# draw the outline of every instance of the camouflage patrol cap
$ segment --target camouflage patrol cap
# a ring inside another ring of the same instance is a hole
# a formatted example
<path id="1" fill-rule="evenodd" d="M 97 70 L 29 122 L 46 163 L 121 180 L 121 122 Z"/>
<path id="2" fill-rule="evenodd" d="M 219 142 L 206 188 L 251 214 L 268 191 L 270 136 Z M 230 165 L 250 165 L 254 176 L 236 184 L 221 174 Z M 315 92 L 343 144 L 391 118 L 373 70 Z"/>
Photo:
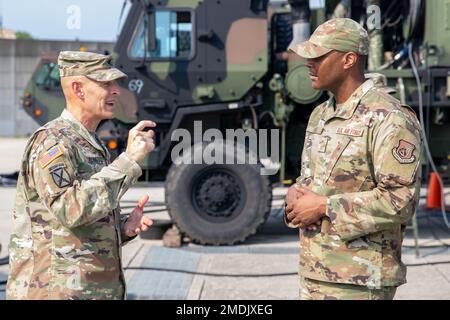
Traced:
<path id="1" fill-rule="evenodd" d="M 354 52 L 361 55 L 368 55 L 369 40 L 368 33 L 362 26 L 352 19 L 344 18 L 337 18 L 326 21 L 318 27 L 311 36 L 309 40 L 293 46 L 288 49 L 304 58 L 316 58 L 324 55 L 333 50 L 344 52 Z"/>
<path id="2" fill-rule="evenodd" d="M 60 77 L 81 76 L 85 76 L 88 78 L 96 81 L 105 82 L 127 77 L 127 75 L 121 71 L 113 67 L 111 64 L 112 56 L 88 52 L 74 51 L 63 51 L 59 53 L 58 64 L 60 73 Z"/>

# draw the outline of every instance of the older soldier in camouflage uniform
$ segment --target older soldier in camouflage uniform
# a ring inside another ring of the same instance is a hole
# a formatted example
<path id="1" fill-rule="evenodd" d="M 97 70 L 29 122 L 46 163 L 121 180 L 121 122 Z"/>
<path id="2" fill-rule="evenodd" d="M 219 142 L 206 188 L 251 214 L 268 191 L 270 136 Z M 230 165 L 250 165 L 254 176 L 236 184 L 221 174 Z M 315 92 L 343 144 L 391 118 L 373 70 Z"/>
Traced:
<path id="1" fill-rule="evenodd" d="M 401 260 L 401 248 L 405 226 L 414 213 L 419 196 L 421 139 L 420 126 L 413 111 L 388 94 L 386 89 L 375 86 L 372 79 L 364 79 L 364 69 L 368 46 L 367 32 L 353 20 L 342 18 L 327 21 L 316 29 L 309 40 L 290 49 L 306 59 L 314 89 L 328 89 L 334 96 L 313 110 L 308 123 L 302 157 L 301 174 L 288 192 L 286 199 L 286 222 L 289 227 L 300 227 L 300 265 L 301 299 L 393 299 L 397 286 L 405 283 L 406 269 Z"/>
<path id="2" fill-rule="evenodd" d="M 156 126 L 152 121 L 143 121 L 130 130 L 126 151 L 111 163 L 108 151 L 95 133 L 100 120 L 114 118 L 114 105 L 120 92 L 115 80 L 127 76 L 110 65 L 111 57 L 88 52 L 61 52 L 58 61 L 62 85 L 67 104 L 61 116 L 40 128 L 32 135 L 25 149 L 18 182 L 15 209 L 13 215 L 13 228 L 10 243 L 10 270 L 7 288 L 7 299 L 123 299 L 125 295 L 125 284 L 121 261 L 121 246 L 151 225 L 152 221 L 141 214 L 149 196 L 144 196 L 128 218 L 120 215 L 119 200 L 141 174 L 140 164 L 146 155 L 154 149 L 153 131 L 144 132 L 143 128 Z"/>

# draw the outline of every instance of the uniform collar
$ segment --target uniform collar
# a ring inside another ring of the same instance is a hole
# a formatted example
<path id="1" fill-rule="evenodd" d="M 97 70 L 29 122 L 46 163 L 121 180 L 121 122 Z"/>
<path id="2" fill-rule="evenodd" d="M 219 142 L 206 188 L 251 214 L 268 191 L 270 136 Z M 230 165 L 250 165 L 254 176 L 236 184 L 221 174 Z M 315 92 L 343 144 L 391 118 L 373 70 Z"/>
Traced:
<path id="1" fill-rule="evenodd" d="M 339 108 L 339 110 L 336 110 L 335 105 L 335 99 L 336 98 L 332 97 L 327 101 L 326 108 L 324 111 L 324 116 L 323 118 L 325 122 L 329 120 L 334 117 L 345 119 L 349 119 L 352 117 L 355 110 L 363 96 L 374 86 L 372 79 L 368 79 L 355 90 L 345 103 L 342 104 Z"/>
<path id="2" fill-rule="evenodd" d="M 94 147 L 103 153 L 105 153 L 105 151 L 102 147 L 97 141 L 98 140 L 94 138 L 95 132 L 94 134 L 90 133 L 82 123 L 70 112 L 66 109 L 64 109 L 61 115 L 61 118 L 65 120 L 76 132 L 86 140 Z"/>

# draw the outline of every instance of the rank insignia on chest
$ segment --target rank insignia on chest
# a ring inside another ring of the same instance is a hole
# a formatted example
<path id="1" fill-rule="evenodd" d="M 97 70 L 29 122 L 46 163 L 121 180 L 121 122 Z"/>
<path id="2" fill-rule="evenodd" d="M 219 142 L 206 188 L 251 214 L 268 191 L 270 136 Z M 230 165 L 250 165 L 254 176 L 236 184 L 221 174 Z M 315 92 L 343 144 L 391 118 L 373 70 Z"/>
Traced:
<path id="1" fill-rule="evenodd" d="M 70 185 L 70 177 L 68 173 L 64 164 L 63 163 L 59 163 L 49 168 L 49 171 L 55 183 L 59 188 L 63 188 L 69 185 Z"/>
<path id="2" fill-rule="evenodd" d="M 413 154 L 413 153 L 415 149 L 415 145 L 407 141 L 400 139 L 399 142 L 398 146 L 392 149 L 392 151 L 394 158 L 402 164 L 406 164 L 413 163 L 416 159 L 416 158 Z"/>
<path id="3" fill-rule="evenodd" d="M 325 153 L 327 148 L 328 140 L 331 139 L 327 136 L 324 136 L 320 138 L 318 146 L 318 152 L 323 153 Z"/>
<path id="4" fill-rule="evenodd" d="M 42 169 L 43 169 L 49 165 L 52 161 L 56 159 L 60 156 L 64 154 L 60 147 L 59 146 L 55 146 L 51 148 L 45 153 L 44 154 L 39 161 L 39 163 Z"/>

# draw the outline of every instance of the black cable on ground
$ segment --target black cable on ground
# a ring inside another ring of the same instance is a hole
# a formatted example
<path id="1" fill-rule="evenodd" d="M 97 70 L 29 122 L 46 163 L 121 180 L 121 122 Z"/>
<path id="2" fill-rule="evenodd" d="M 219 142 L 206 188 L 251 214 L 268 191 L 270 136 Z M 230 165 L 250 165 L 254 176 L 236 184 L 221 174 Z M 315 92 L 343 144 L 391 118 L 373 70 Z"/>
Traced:
<path id="1" fill-rule="evenodd" d="M 126 267 L 125 270 L 130 270 L 153 271 L 163 271 L 168 272 L 183 273 L 195 275 L 217 277 L 246 277 L 250 278 L 255 277 L 274 277 L 287 276 L 298 275 L 298 272 L 273 273 L 259 274 L 237 274 L 215 273 L 209 273 L 192 271 L 176 269 L 172 269 L 151 267 Z M 445 261 L 429 262 L 405 264 L 405 266 L 409 267 L 413 267 L 431 265 L 446 264 L 450 264 L 450 259 Z"/>
<path id="2" fill-rule="evenodd" d="M 420 245 L 417 247 L 423 249 L 432 248 L 437 248 L 450 247 L 450 245 L 437 244 L 435 245 Z M 413 245 L 402 245 L 402 248 L 411 249 L 415 248 L 417 246 Z"/>
<path id="3" fill-rule="evenodd" d="M 264 277 L 285 276 L 296 275 L 299 273 L 297 272 L 275 273 L 259 274 L 237 274 L 215 273 L 208 273 L 192 271 L 177 269 L 171 269 L 151 267 L 126 267 L 125 270 L 138 270 L 157 271 L 161 271 L 181 273 L 185 273 L 189 274 L 206 276 L 219 277 Z"/>
<path id="4" fill-rule="evenodd" d="M 450 264 L 450 260 L 447 260 L 443 261 L 431 262 L 415 263 L 409 264 L 405 264 L 405 266 L 410 267 L 422 266 L 431 265 L 446 264 Z"/>

